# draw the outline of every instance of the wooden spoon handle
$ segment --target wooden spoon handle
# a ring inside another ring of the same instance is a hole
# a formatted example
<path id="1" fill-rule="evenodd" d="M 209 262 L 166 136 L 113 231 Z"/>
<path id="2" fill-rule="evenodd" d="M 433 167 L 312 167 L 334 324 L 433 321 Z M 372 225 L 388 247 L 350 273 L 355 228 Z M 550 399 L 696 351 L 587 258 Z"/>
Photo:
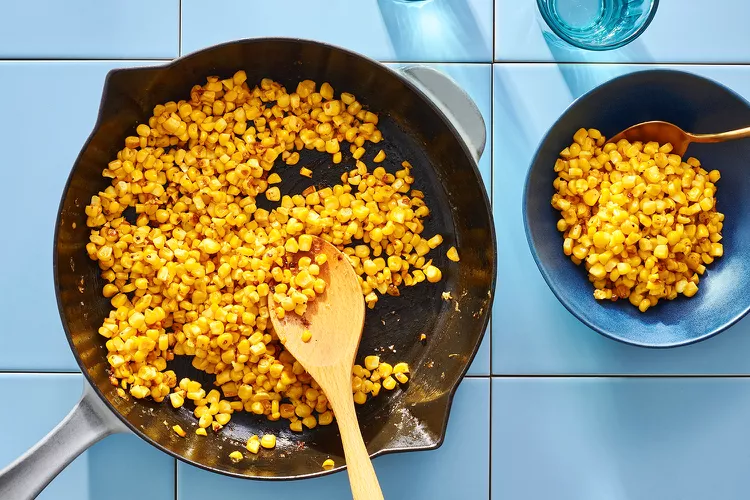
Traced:
<path id="1" fill-rule="evenodd" d="M 702 143 L 715 143 L 750 137 L 750 127 L 747 127 L 736 130 L 712 134 L 691 134 L 690 137 L 691 142 Z"/>
<path id="2" fill-rule="evenodd" d="M 340 420 L 341 411 L 336 413 L 347 463 L 349 480 L 354 500 L 380 500 L 384 499 L 375 471 L 364 442 L 357 422 L 352 400 L 350 413 L 351 417 Z"/>
<path id="3" fill-rule="evenodd" d="M 351 389 L 350 377 L 347 371 L 338 376 L 320 376 L 316 378 L 327 396 L 333 409 L 340 432 L 347 463 L 349 481 L 354 500 L 380 500 L 384 499 L 373 465 L 361 434 L 355 410 Z"/>

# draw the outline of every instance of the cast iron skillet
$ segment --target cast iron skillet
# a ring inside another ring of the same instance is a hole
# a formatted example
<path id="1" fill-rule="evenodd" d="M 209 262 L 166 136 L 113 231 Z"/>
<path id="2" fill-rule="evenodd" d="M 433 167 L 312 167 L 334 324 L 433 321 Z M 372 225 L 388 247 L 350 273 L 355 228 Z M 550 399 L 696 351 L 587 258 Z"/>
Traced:
<path id="1" fill-rule="evenodd" d="M 496 245 L 490 206 L 476 163 L 485 143 L 484 123 L 473 102 L 448 77 L 419 65 L 397 72 L 355 53 L 317 42 L 279 38 L 241 40 L 212 47 L 176 60 L 164 66 L 113 70 L 106 78 L 97 124 L 75 163 L 62 197 L 55 235 L 54 270 L 59 312 L 72 350 L 87 381 L 81 402 L 47 438 L 0 474 L 0 498 L 30 498 L 39 492 L 63 467 L 94 442 L 111 433 L 131 431 L 158 448 L 192 465 L 238 478 L 291 479 L 325 474 L 320 465 L 330 456 L 341 469 L 345 460 L 335 424 L 294 435 L 283 421 L 275 423 L 249 413 L 234 414 L 230 423 L 219 433 L 201 437 L 194 434 L 197 423 L 188 404 L 176 411 L 167 403 L 120 398 L 109 380 L 104 339 L 96 332 L 111 306 L 101 294 L 103 284 L 97 264 L 87 258 L 88 231 L 84 209 L 91 196 L 109 184 L 100 173 L 138 124 L 147 120 L 155 104 L 187 97 L 191 86 L 211 75 L 227 77 L 239 69 L 246 70 L 250 86 L 269 76 L 293 90 L 302 78 L 331 83 L 336 92 L 351 91 L 369 109 L 379 113 L 384 142 L 369 146 L 365 160 L 367 164 L 382 146 L 388 155 L 384 167 L 393 172 L 406 159 L 414 166 L 416 188 L 424 191 L 431 210 L 424 235 L 443 234 L 445 243 L 431 254 L 444 274 L 441 282 L 401 288 L 401 297 L 382 296 L 375 309 L 368 311 L 358 358 L 377 353 L 387 361 L 407 361 L 412 368 L 411 382 L 400 390 L 385 392 L 357 410 L 367 448 L 374 457 L 389 452 L 438 448 L 443 441 L 452 395 L 478 349 L 488 322 L 496 275 Z M 346 147 L 341 165 L 332 165 L 329 155 L 305 150 L 297 167 L 277 166 L 283 180 L 282 193 L 297 194 L 310 184 L 318 186 L 337 184 L 341 173 L 354 165 Z M 242 449 L 247 436 L 268 433 L 278 435 L 276 451 L 250 456 L 236 465 L 228 457 L 230 450 Z M 179 377 L 189 376 L 211 386 L 213 380 L 192 368 L 188 357 L 176 357 L 172 367 Z M 460 263 L 449 261 L 444 253 L 453 244 L 459 249 Z M 297 174 L 303 164 L 314 170 L 312 180 Z M 178 423 L 188 432 L 185 438 L 178 437 L 170 428 Z M 444 301 L 440 294 L 448 290 L 455 300 Z"/>

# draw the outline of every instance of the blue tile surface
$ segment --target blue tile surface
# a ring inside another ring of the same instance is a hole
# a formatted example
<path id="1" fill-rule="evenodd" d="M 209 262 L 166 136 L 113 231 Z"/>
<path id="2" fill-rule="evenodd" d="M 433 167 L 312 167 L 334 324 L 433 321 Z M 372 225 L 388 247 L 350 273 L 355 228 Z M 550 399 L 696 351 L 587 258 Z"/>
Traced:
<path id="1" fill-rule="evenodd" d="M 472 376 L 486 376 L 490 374 L 491 368 L 491 351 L 490 347 L 491 343 L 491 323 L 487 329 L 479 349 L 474 360 L 468 370 L 467 375 Z"/>
<path id="2" fill-rule="evenodd" d="M 579 62 L 658 63 L 750 63 L 750 32 L 746 28 L 746 21 L 750 13 L 750 4 L 744 0 L 715 0 L 709 3 L 701 1 L 662 1 L 651 24 L 638 39 L 623 48 L 610 51 L 592 52 L 558 47 L 545 41 L 537 16 L 538 9 L 535 1 L 495 0 L 495 59 L 499 61 L 556 61 Z"/>
<path id="3" fill-rule="evenodd" d="M 182 0 L 182 52 L 188 53 L 213 44 L 240 38 L 281 36 L 313 39 L 345 47 L 377 59 L 391 61 L 492 62 L 492 0 L 433 0 L 412 3 L 398 0 L 331 0 L 321 3 L 304 0 L 287 0 L 283 2 L 248 2 L 244 0 L 228 0 L 222 3 L 222 11 L 231 14 L 235 22 L 222 23 L 221 29 L 210 29 L 206 22 L 206 3 L 199 0 Z"/>
<path id="4" fill-rule="evenodd" d="M 750 482 L 747 471 L 750 466 L 750 435 L 747 431 L 747 415 L 750 411 L 750 379 L 689 379 L 493 379 L 492 466 L 492 499 L 497 500 L 623 500 L 648 499 L 671 500 L 737 500 L 746 497 Z"/>
<path id="5" fill-rule="evenodd" d="M 457 392 L 449 421 L 446 439 L 442 447 L 434 451 L 388 455 L 375 459 L 374 463 L 385 497 L 390 500 L 455 499 L 459 498 L 478 499 L 489 498 L 489 379 L 467 379 L 462 383 Z M 302 498 L 309 500 L 335 500 L 351 498 L 346 473 L 341 473 L 309 480 L 285 482 L 262 482 L 227 478 L 180 463 L 178 467 L 178 496 L 180 500 L 201 500 L 207 498 L 247 498 L 249 494 L 254 498 L 277 498 L 281 499 Z"/>
<path id="6" fill-rule="evenodd" d="M 394 64 L 427 61 L 454 78 L 476 102 L 486 121 L 489 141 L 479 166 L 488 191 L 492 191 L 498 232 L 499 278 L 492 325 L 469 371 L 469 375 L 624 374 L 747 374 L 750 364 L 750 318 L 705 343 L 673 350 L 653 351 L 617 344 L 583 327 L 557 301 L 545 285 L 527 249 L 520 213 L 521 187 L 532 153 L 544 133 L 576 96 L 617 75 L 665 63 L 718 80 L 750 99 L 750 58 L 749 3 L 742 0 L 662 1 L 654 22 L 639 40 L 620 50 L 594 54 L 550 47 L 541 36 L 534 1 L 490 0 L 288 0 L 284 2 L 226 1 L 220 9 L 230 21 L 208 27 L 206 3 L 195 0 L 1 2 L 0 59 L 84 59 L 76 62 L 0 62 L 0 92 L 6 99 L 0 134 L 19 153 L 0 160 L 7 188 L 0 200 L 0 213 L 25 215 L 5 218 L 3 228 L 16 245 L 0 245 L 0 273 L 0 392 L 10 401 L 23 401 L 25 412 L 6 412 L 0 422 L 0 468 L 25 451 L 62 419 L 81 395 L 80 374 L 6 373 L 2 371 L 78 371 L 57 316 L 51 269 L 52 235 L 56 208 L 68 170 L 93 125 L 107 70 L 139 63 L 137 58 L 169 58 L 235 38 L 270 36 L 303 37 L 333 43 Z M 493 378 L 465 379 L 457 393 L 444 446 L 436 451 L 384 456 L 375 461 L 387 499 L 488 499 L 505 500 L 704 500 L 744 499 L 750 455 L 744 424 L 750 405 L 749 378 Z M 101 499 L 188 500 L 213 497 L 350 498 L 345 473 L 307 481 L 275 483 L 234 480 L 180 464 L 129 434 L 106 438 L 71 464 L 39 498 L 53 500 Z M 550 61 L 636 64 L 528 64 Z M 123 480 L 121 464 L 127 464 L 129 481 Z M 113 62 L 85 61 L 91 59 L 124 59 Z M 683 63 L 714 63 L 706 67 Z"/>
<path id="7" fill-rule="evenodd" d="M 132 435 L 116 435 L 104 439 L 82 454 L 61 473 L 38 497 L 42 500 L 127 500 L 170 500 L 174 498 L 175 460 Z M 2 412 L 0 418 L 0 469 L 12 462 L 58 424 L 74 406 L 80 397 L 83 383 L 81 374 L 0 374 L 0 391 L 8 401 L 16 401 L 23 410 Z"/>
<path id="8" fill-rule="evenodd" d="M 648 69 L 638 65 L 602 65 L 509 64 L 494 66 L 494 206 L 498 243 L 500 279 L 493 311 L 493 374 L 737 374 L 750 372 L 750 318 L 745 319 L 727 331 L 703 343 L 671 350 L 650 350 L 624 345 L 600 336 L 586 327 L 565 310 L 546 286 L 528 250 L 521 214 L 522 190 L 525 176 L 537 144 L 555 120 L 575 98 L 601 83 L 626 72 Z M 679 66 L 683 69 L 720 81 L 747 98 L 750 97 L 750 67 L 708 66 Z"/>
<path id="9" fill-rule="evenodd" d="M 126 1 L 74 0 L 35 0 L 26 2 L 2 1 L 2 28 L 0 32 L 0 58 L 118 58 L 174 58 L 178 53 L 179 0 L 132 0 Z"/>
<path id="10" fill-rule="evenodd" d="M 13 186 L 0 197 L 0 213 L 7 215 L 3 220 L 4 235 L 12 235 L 14 245 L 0 244 L 0 261 L 14 264 L 4 266 L 0 273 L 0 316 L 5 318 L 0 337 L 0 370 L 38 370 L 77 371 L 77 366 L 69 349 L 59 318 L 55 298 L 52 269 L 53 233 L 60 197 L 71 167 L 95 122 L 105 75 L 111 68 L 136 64 L 132 62 L 56 62 L 52 63 L 14 62 L 0 62 L 0 94 L 15 97 L 5 100 L 4 112 L 7 119 L 0 121 L 0 135 L 18 154 L 0 159 L 0 171 L 6 186 Z M 34 348 L 29 348 L 32 337 Z"/>

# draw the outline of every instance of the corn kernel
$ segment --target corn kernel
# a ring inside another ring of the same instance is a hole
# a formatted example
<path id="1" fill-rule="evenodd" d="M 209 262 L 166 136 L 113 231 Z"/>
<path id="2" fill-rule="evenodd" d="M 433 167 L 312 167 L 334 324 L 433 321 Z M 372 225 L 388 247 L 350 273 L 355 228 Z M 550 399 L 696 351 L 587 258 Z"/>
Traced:
<path id="1" fill-rule="evenodd" d="M 246 449 L 254 454 L 258 454 L 261 444 L 261 442 L 257 435 L 252 435 L 248 440 L 246 444 Z"/>
<path id="2" fill-rule="evenodd" d="M 180 408 L 184 403 L 184 399 L 180 394 L 176 393 L 173 393 L 169 395 L 171 404 L 172 404 L 173 408 Z"/>
<path id="3" fill-rule="evenodd" d="M 657 245 L 654 249 L 653 253 L 657 258 L 662 259 L 666 259 L 668 256 L 668 246 L 666 245 Z"/>
<path id="4" fill-rule="evenodd" d="M 460 260 L 458 253 L 455 247 L 451 246 L 447 252 L 447 256 L 449 260 L 456 262 Z"/>
<path id="5" fill-rule="evenodd" d="M 270 449 L 274 448 L 276 445 L 276 436 L 269 434 L 268 434 L 261 436 L 260 443 L 263 448 Z"/>
<path id="6" fill-rule="evenodd" d="M 268 177 L 267 181 L 269 185 L 270 184 L 277 184 L 281 182 L 281 177 L 276 173 L 271 173 Z"/>
<path id="7" fill-rule="evenodd" d="M 373 355 L 369 356 L 367 356 L 364 361 L 364 365 L 366 369 L 371 371 L 377 369 L 380 363 L 380 359 L 379 356 Z"/>
<path id="8" fill-rule="evenodd" d="M 394 365 L 393 370 L 394 373 L 409 373 L 410 371 L 409 366 L 406 362 L 401 362 Z"/>
<path id="9" fill-rule="evenodd" d="M 331 424 L 333 420 L 333 416 L 332 412 L 328 411 L 325 411 L 318 416 L 318 423 L 321 425 L 329 425 Z"/>
<path id="10" fill-rule="evenodd" d="M 428 281 L 432 283 L 435 283 L 441 280 L 442 276 L 441 270 L 431 264 L 424 269 L 424 274 Z"/>
<path id="11" fill-rule="evenodd" d="M 388 376 L 383 379 L 382 383 L 382 387 L 387 390 L 391 390 L 395 389 L 396 385 L 396 380 L 392 376 Z"/>

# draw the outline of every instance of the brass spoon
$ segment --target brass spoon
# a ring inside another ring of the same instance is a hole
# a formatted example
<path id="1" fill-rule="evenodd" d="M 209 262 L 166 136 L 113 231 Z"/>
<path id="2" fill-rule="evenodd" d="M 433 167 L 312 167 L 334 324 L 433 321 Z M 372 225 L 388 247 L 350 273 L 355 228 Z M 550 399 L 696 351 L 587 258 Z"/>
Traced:
<path id="1" fill-rule="evenodd" d="M 631 142 L 639 141 L 644 142 L 653 141 L 663 144 L 669 142 L 673 147 L 672 153 L 683 156 L 691 142 L 702 143 L 715 143 L 750 137 L 750 127 L 714 134 L 694 134 L 686 132 L 672 123 L 661 121 L 649 121 L 632 126 L 609 139 L 607 142 L 615 143 L 624 138 Z"/>
<path id="2" fill-rule="evenodd" d="M 320 276 L 328 283 L 325 292 L 309 304 L 303 317 L 290 312 L 279 320 L 274 312 L 276 307 L 272 294 L 267 295 L 271 320 L 278 337 L 285 347 L 317 382 L 327 397 L 333 409 L 340 432 L 347 463 L 350 484 L 354 500 L 383 500 L 383 495 L 361 434 L 355 411 L 351 383 L 352 369 L 362 333 L 365 313 L 365 304 L 356 274 L 347 257 L 331 244 L 315 236 L 311 257 L 323 252 L 328 260 L 321 268 Z M 313 335 L 307 343 L 302 340 L 303 330 L 308 330 Z"/>

